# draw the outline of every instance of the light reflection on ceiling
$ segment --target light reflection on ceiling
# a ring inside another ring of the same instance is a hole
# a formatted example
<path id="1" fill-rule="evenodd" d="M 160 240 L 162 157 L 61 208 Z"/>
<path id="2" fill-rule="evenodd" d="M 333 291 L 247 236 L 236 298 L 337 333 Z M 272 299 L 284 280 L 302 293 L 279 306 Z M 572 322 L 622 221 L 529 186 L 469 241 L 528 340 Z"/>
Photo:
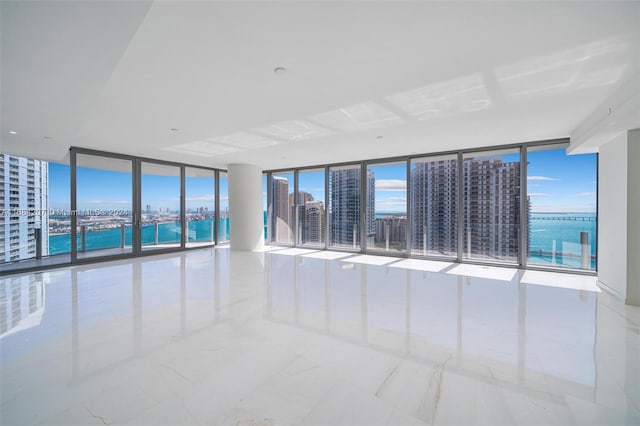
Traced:
<path id="1" fill-rule="evenodd" d="M 373 102 L 367 102 L 359 104 L 345 107 L 311 116 L 310 119 L 323 125 L 331 128 L 347 132 L 369 130 L 404 124 L 406 121 L 394 113 Z"/>
<path id="2" fill-rule="evenodd" d="M 194 141 L 192 142 L 175 145 L 163 148 L 164 150 L 174 152 L 198 156 L 212 157 L 242 151 L 243 149 L 226 145 L 203 141 Z"/>
<path id="3" fill-rule="evenodd" d="M 625 56 L 629 54 L 630 43 L 622 37 L 618 37 L 587 44 L 541 57 L 499 66 L 492 71 L 459 77 L 388 95 L 381 102 L 368 101 L 308 116 L 307 120 L 295 119 L 250 129 L 252 133 L 244 132 L 166 147 L 165 150 L 196 156 L 214 157 L 286 143 L 320 139 L 348 132 L 363 132 L 407 125 L 417 121 L 434 120 L 474 113 L 535 98 L 557 96 L 568 93 L 617 83 L 625 74 Z M 382 106 L 383 101 L 394 110 Z"/>
<path id="4" fill-rule="evenodd" d="M 479 111 L 490 107 L 492 103 L 481 76 L 477 74 L 446 81 L 402 92 L 388 96 L 387 100 L 411 116 L 419 120 L 426 120 L 456 115 L 464 113 Z"/>
<path id="5" fill-rule="evenodd" d="M 306 121 L 300 120 L 291 120 L 254 129 L 257 132 L 267 134 L 277 138 L 291 141 L 295 141 L 313 139 L 329 136 L 334 134 L 334 132 L 330 130 Z"/>
<path id="6" fill-rule="evenodd" d="M 272 139 L 266 138 L 262 136 L 243 132 L 236 133 L 220 137 L 216 137 L 207 139 L 209 141 L 219 144 L 232 146 L 238 148 L 243 148 L 250 149 L 266 147 L 278 144 L 278 142 Z"/>
<path id="7" fill-rule="evenodd" d="M 560 95 L 567 92 L 575 91 L 604 86 L 616 83 L 623 75 L 625 68 L 622 64 L 624 60 L 624 56 L 629 54 L 628 49 L 628 43 L 623 39 L 609 39 L 588 44 L 553 54 L 499 67 L 495 70 L 496 79 L 499 85 L 508 101 L 516 102 L 538 97 Z"/>

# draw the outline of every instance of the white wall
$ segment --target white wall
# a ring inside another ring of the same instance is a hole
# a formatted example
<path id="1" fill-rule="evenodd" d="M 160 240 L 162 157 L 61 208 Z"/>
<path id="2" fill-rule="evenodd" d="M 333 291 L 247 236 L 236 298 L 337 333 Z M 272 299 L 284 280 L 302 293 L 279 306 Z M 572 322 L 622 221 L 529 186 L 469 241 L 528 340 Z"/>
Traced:
<path id="1" fill-rule="evenodd" d="M 640 129 L 634 129 L 624 133 L 607 143 L 600 146 L 599 153 L 599 181 L 598 196 L 599 228 L 598 237 L 598 277 L 599 283 L 628 304 L 640 306 Z"/>
<path id="2" fill-rule="evenodd" d="M 636 129 L 628 132 L 628 136 L 627 149 L 628 153 L 627 172 L 628 177 L 627 194 L 627 288 L 626 303 L 638 306 L 640 306 L 640 129 Z"/>
<path id="3" fill-rule="evenodd" d="M 262 202 L 262 169 L 256 166 L 247 164 L 229 164 L 228 169 L 229 195 L 230 223 L 230 245 L 232 250 L 258 250 L 264 247 L 263 209 Z"/>
<path id="4" fill-rule="evenodd" d="M 627 243 L 626 225 L 627 221 L 627 136 L 626 132 L 600 147 L 599 152 L 598 185 L 598 278 L 600 283 L 606 287 L 623 301 L 626 297 L 627 267 L 627 259 L 625 254 Z"/>

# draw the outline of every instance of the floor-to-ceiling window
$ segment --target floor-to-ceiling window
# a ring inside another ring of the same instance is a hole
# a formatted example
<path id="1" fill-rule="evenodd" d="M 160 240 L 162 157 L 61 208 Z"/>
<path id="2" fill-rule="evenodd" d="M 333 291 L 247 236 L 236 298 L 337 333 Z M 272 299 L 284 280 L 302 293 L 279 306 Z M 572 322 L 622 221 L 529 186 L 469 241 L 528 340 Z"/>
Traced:
<path id="1" fill-rule="evenodd" d="M 229 185 L 227 172 L 220 171 L 219 174 L 219 196 L 218 207 L 216 212 L 218 224 L 218 243 L 227 242 L 230 240 L 230 220 L 231 220 L 229 212 Z"/>
<path id="2" fill-rule="evenodd" d="M 453 257 L 457 256 L 458 224 L 458 166 L 457 155 L 453 155 L 416 158 L 411 160 L 411 174 L 410 179 L 411 197 L 410 216 L 412 220 L 411 235 L 411 253 L 415 255 L 430 256 L 449 256 Z"/>
<path id="3" fill-rule="evenodd" d="M 127 159 L 79 153 L 76 156 L 75 186 L 76 194 L 76 235 L 77 257 L 82 259 L 99 256 L 131 254 L 134 249 L 132 241 L 133 209 L 133 160 Z"/>
<path id="4" fill-rule="evenodd" d="M 576 268 L 591 270 L 596 269 L 597 237 L 597 200 L 596 195 L 597 181 L 597 154 L 567 155 L 564 146 L 541 146 L 527 148 L 527 191 L 529 214 L 527 261 L 529 265 Z"/>
<path id="5" fill-rule="evenodd" d="M 462 210 L 464 221 L 463 239 L 464 243 L 463 258 L 468 259 L 514 263 L 518 262 L 520 229 L 520 149 L 509 149 L 505 150 L 476 152 L 463 154 L 463 203 Z"/>
<path id="6" fill-rule="evenodd" d="M 359 163 L 355 165 L 335 166 L 329 168 L 329 239 L 330 247 L 360 250 L 361 214 L 364 214 L 361 207 L 361 168 Z"/>
<path id="7" fill-rule="evenodd" d="M 323 167 L 318 169 L 303 169 L 298 172 L 298 191 L 296 212 L 297 216 L 297 225 L 298 244 L 306 246 L 319 247 L 324 247 L 326 231 L 325 206 L 325 171 Z"/>
<path id="8" fill-rule="evenodd" d="M 48 193 L 49 209 L 46 218 L 48 221 L 48 251 L 42 250 L 42 256 L 58 256 L 58 261 L 69 261 L 71 250 L 71 228 L 70 195 L 69 191 L 70 185 L 70 165 L 48 162 Z"/>
<path id="9" fill-rule="evenodd" d="M 187 247 L 194 247 L 215 241 L 215 170 L 203 169 L 191 167 L 185 167 L 185 219 L 187 226 L 187 234 L 186 243 Z"/>
<path id="10" fill-rule="evenodd" d="M 326 225 L 327 247 L 341 250 L 404 254 L 411 256 L 456 259 L 460 261 L 507 264 L 548 268 L 596 269 L 597 235 L 596 197 L 597 179 L 597 154 L 566 155 L 567 140 L 554 140 L 500 147 L 484 150 L 463 150 L 440 154 L 400 157 L 387 160 L 367 160 L 356 163 L 313 167 L 269 172 L 270 241 L 300 246 L 325 247 L 324 240 L 309 237 L 312 224 Z M 279 217 L 287 226 L 285 240 L 277 240 L 276 235 L 283 230 L 277 226 Z M 327 199 L 326 211 L 322 212 L 321 198 Z M 309 206 L 316 215 L 310 223 Z M 319 212 L 326 214 L 324 220 L 319 220 Z M 295 206 L 293 193 L 298 190 Z M 290 194 L 285 202 L 284 193 Z"/>
<path id="11" fill-rule="evenodd" d="M 366 171 L 365 225 L 367 249 L 373 251 L 396 252 L 405 252 L 407 245 L 407 163 L 401 162 L 368 164 Z"/>
<path id="12" fill-rule="evenodd" d="M 143 208 L 142 217 L 141 240 L 143 250 L 151 250 L 170 247 L 181 247 L 181 208 L 180 204 L 181 196 L 181 181 L 180 168 L 175 166 L 146 162 L 141 163 L 141 204 Z"/>
<path id="13" fill-rule="evenodd" d="M 70 232 L 69 166 L 29 158 L 0 154 L 0 262 L 5 270 L 12 263 L 36 259 L 41 263 L 41 259 L 46 258 L 51 254 L 59 255 L 55 260 L 47 263 L 62 263 L 70 260 L 69 254 L 71 245 Z"/>
<path id="14" fill-rule="evenodd" d="M 264 229 L 263 232 L 264 240 L 268 242 L 268 182 L 268 174 L 263 173 L 262 178 L 262 194 L 263 216 L 263 225 Z"/>
<path id="15" fill-rule="evenodd" d="M 222 242 L 228 241 L 228 185 L 226 173 L 215 169 L 147 159 L 131 156 L 72 147 L 70 157 L 70 165 L 0 154 L 0 246 L 2 273 L 82 261 L 132 256 L 159 249 L 174 250 L 213 244 L 216 240 L 216 174 L 221 176 L 220 229 L 223 233 Z"/>
<path id="16" fill-rule="evenodd" d="M 272 223 L 271 227 L 272 233 L 272 241 L 276 243 L 285 244 L 294 244 L 295 203 L 294 192 L 294 173 L 291 171 L 277 172 L 272 174 L 271 183 Z"/>

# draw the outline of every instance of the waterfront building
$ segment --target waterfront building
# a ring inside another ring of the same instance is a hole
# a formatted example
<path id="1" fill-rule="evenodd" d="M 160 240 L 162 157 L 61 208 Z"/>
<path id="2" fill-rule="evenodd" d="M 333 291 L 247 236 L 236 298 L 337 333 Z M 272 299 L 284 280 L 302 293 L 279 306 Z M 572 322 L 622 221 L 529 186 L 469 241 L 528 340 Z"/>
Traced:
<path id="1" fill-rule="evenodd" d="M 7 262 L 33 258 L 39 255 L 46 256 L 48 252 L 49 229 L 48 224 L 48 162 L 3 154 L 0 154 L 0 210 L 2 214 L 2 220 L 0 224 L 0 251 L 3 262 Z"/>

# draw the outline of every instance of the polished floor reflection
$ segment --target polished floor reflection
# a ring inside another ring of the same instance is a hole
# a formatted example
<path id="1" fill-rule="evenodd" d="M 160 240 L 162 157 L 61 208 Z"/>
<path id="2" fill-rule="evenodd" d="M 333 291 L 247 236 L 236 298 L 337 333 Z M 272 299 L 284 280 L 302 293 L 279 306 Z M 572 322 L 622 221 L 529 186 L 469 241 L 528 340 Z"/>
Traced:
<path id="1" fill-rule="evenodd" d="M 269 248 L 261 253 L 233 252 L 226 248 L 208 248 L 194 251 L 0 278 L 0 423 L 4 425 L 207 424 L 271 425 L 308 424 L 326 425 L 521 424 L 640 424 L 640 312 L 599 291 L 594 277 L 298 249 Z"/>

